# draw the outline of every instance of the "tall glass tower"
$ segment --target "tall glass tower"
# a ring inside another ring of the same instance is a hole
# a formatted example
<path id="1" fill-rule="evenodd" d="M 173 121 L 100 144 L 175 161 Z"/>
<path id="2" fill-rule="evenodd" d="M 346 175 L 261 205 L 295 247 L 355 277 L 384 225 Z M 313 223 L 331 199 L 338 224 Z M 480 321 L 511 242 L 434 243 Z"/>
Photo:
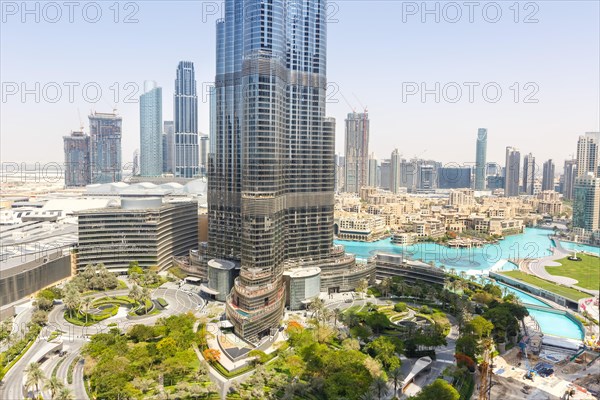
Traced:
<path id="1" fill-rule="evenodd" d="M 504 195 L 508 197 L 519 196 L 519 186 L 520 164 L 521 159 L 519 150 L 513 147 L 506 147 L 505 172 L 505 190 Z"/>
<path id="2" fill-rule="evenodd" d="M 90 169 L 91 183 L 108 183 L 121 181 L 122 177 L 121 141 L 122 129 L 122 118 L 114 113 L 101 113 L 95 112 L 89 116 L 90 132 Z"/>
<path id="3" fill-rule="evenodd" d="M 333 246 L 334 168 L 334 121 L 325 117 L 326 73 L 326 5 L 324 0 L 226 0 L 224 19 L 217 21 L 217 61 L 212 115 L 208 179 L 209 257 L 232 261 L 238 265 L 240 272 L 227 299 L 227 315 L 238 335 L 255 342 L 274 333 L 279 325 L 286 299 L 283 272 L 289 268 L 319 267 L 321 271 L 321 289 L 344 290 L 372 272 L 367 268 L 357 268 L 353 257 L 344 254 L 343 248 Z"/>
<path id="4" fill-rule="evenodd" d="M 156 86 L 156 82 L 149 81 L 145 83 L 145 93 L 140 96 L 140 175 L 145 177 L 158 176 L 162 175 L 163 163 L 162 113 L 162 89 Z"/>
<path id="5" fill-rule="evenodd" d="M 487 129 L 483 128 L 479 128 L 478 131 L 476 146 L 476 155 L 475 178 L 475 190 L 485 190 L 486 174 L 486 163 L 487 141 Z"/>
<path id="6" fill-rule="evenodd" d="M 345 163 L 346 161 L 345 171 L 346 175 L 345 180 L 346 184 L 345 191 L 351 193 L 358 193 L 362 187 L 368 186 L 368 155 L 369 133 L 369 127 L 370 123 L 367 112 L 361 113 L 349 113 L 345 121 L 346 125 L 345 136 Z"/>
<path id="7" fill-rule="evenodd" d="M 177 177 L 190 178 L 198 175 L 199 171 L 198 125 L 198 104 L 194 66 L 192 62 L 188 61 L 181 61 L 178 65 L 175 83 L 174 106 L 175 150 L 175 170 L 173 171 Z"/>

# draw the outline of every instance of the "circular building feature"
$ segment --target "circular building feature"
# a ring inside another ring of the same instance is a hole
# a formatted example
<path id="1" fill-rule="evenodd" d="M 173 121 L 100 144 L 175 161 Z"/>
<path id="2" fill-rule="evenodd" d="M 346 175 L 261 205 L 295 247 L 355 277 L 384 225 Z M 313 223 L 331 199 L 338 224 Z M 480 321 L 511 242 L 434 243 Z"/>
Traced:
<path id="1" fill-rule="evenodd" d="M 286 288 L 286 304 L 290 310 L 298 310 L 303 308 L 308 300 L 319 296 L 321 283 L 321 269 L 317 267 L 309 267 L 307 268 L 296 268 L 285 271 L 283 275 L 284 277 Z"/>

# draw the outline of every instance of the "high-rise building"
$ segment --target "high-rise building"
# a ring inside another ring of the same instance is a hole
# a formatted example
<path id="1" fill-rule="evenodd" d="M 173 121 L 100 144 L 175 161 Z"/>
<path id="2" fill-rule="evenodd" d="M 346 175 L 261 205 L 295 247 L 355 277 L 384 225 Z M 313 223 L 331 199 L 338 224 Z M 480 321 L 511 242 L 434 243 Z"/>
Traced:
<path id="1" fill-rule="evenodd" d="M 208 259 L 233 261 L 240 270 L 230 294 L 226 298 L 226 314 L 236 333 L 247 340 L 255 342 L 277 331 L 286 300 L 283 271 L 298 268 L 319 268 L 321 291 L 335 292 L 354 288 L 360 280 L 372 277 L 374 265 L 358 263 L 339 246 L 333 246 L 334 174 L 334 121 L 326 117 L 326 3 L 321 0 L 295 1 L 292 13 L 287 1 L 261 2 L 255 1 L 225 0 L 224 19 L 217 21 L 214 136 L 210 138 L 208 186 Z"/>
<path id="2" fill-rule="evenodd" d="M 498 163 L 494 162 L 490 162 L 486 163 L 486 177 L 488 176 L 492 176 L 501 175 L 501 172 L 502 168 Z"/>
<path id="3" fill-rule="evenodd" d="M 346 164 L 345 169 L 346 176 L 345 181 L 345 192 L 352 193 L 358 193 L 361 187 L 367 186 L 368 182 L 368 162 L 369 124 L 368 113 L 354 113 L 349 113 L 345 121 L 346 125 L 345 138 L 345 160 Z"/>
<path id="4" fill-rule="evenodd" d="M 597 176 L 600 163 L 599 155 L 600 141 L 600 132 L 587 132 L 578 138 L 577 149 L 577 177 L 585 176 L 590 172 Z"/>
<path id="5" fill-rule="evenodd" d="M 435 165 L 430 164 L 418 163 L 418 181 L 417 186 L 418 190 L 425 191 L 430 191 L 435 189 L 437 180 L 436 174 L 437 170 Z"/>
<path id="6" fill-rule="evenodd" d="M 382 160 L 380 167 L 380 177 L 379 188 L 386 190 L 392 190 L 391 187 L 392 172 L 391 161 L 390 159 Z"/>
<path id="7" fill-rule="evenodd" d="M 78 187 L 85 186 L 91 183 L 90 178 L 90 137 L 82 132 L 73 132 L 68 136 L 63 136 L 64 146 L 65 172 L 65 186 L 70 187 Z"/>
<path id="8" fill-rule="evenodd" d="M 344 192 L 345 182 L 345 156 L 336 156 L 336 161 L 335 176 L 336 174 L 335 191 L 338 192 Z M 335 118 L 333 122 L 335 125 Z"/>
<path id="9" fill-rule="evenodd" d="M 121 148 L 122 126 L 122 118 L 114 113 L 99 113 L 95 112 L 89 116 L 90 130 L 90 159 L 91 183 L 105 183 L 118 182 L 122 180 L 122 159 Z"/>
<path id="10" fill-rule="evenodd" d="M 525 194 L 532 195 L 534 194 L 535 172 L 536 174 L 535 168 L 536 170 L 535 157 L 530 153 L 525 155 L 523 159 L 522 189 Z"/>
<path id="11" fill-rule="evenodd" d="M 401 164 L 401 170 L 400 174 L 401 176 L 400 186 L 407 188 L 410 193 L 416 190 L 418 179 L 417 180 L 418 164 L 418 160 L 413 159 L 409 161 L 402 159 Z"/>
<path id="12" fill-rule="evenodd" d="M 553 160 L 550 159 L 544 163 L 543 166 L 542 189 L 542 191 L 554 190 L 555 167 Z"/>
<path id="13" fill-rule="evenodd" d="M 479 128 L 477 137 L 476 148 L 476 154 L 475 177 L 475 190 L 485 190 L 486 182 L 486 163 L 487 141 L 487 129 L 483 128 Z"/>
<path id="14" fill-rule="evenodd" d="M 398 193 L 401 186 L 401 165 L 402 161 L 401 156 L 397 148 L 391 153 L 390 166 L 390 173 L 389 177 L 390 181 L 390 191 L 394 193 Z"/>
<path id="15" fill-rule="evenodd" d="M 577 159 L 571 160 L 565 160 L 564 166 L 563 181 L 563 185 L 562 192 L 564 200 L 572 200 L 573 196 L 574 181 L 577 176 Z"/>
<path id="16" fill-rule="evenodd" d="M 163 121 L 163 173 L 174 173 L 175 151 L 175 140 L 174 121 Z"/>
<path id="17" fill-rule="evenodd" d="M 471 188 L 471 168 L 465 167 L 443 167 L 438 170 L 438 189 L 448 189 Z"/>
<path id="18" fill-rule="evenodd" d="M 161 176 L 163 168 L 163 151 L 162 147 L 163 143 L 162 132 L 163 128 L 162 115 L 162 88 L 156 86 L 156 82 L 145 82 L 145 93 L 140 96 L 140 175 L 146 177 Z"/>
<path id="19" fill-rule="evenodd" d="M 177 70 L 177 76 L 175 82 L 174 105 L 175 152 L 175 167 L 174 172 L 177 177 L 191 178 L 199 174 L 198 122 L 198 104 L 194 66 L 193 62 L 187 61 L 180 61 Z"/>
<path id="20" fill-rule="evenodd" d="M 199 133 L 199 153 L 200 175 L 205 177 L 207 172 L 208 166 L 209 142 L 209 135 L 203 133 Z"/>
<path id="21" fill-rule="evenodd" d="M 586 175 L 577 177 L 574 184 L 573 207 L 573 228 L 581 228 L 589 232 L 594 232 L 600 228 L 600 178 L 594 176 L 591 171 Z"/>
<path id="22" fill-rule="evenodd" d="M 520 171 L 520 153 L 518 149 L 511 147 L 507 147 L 506 152 L 504 182 L 504 187 L 505 191 L 504 195 L 508 197 L 513 196 L 518 196 L 520 183 L 519 177 Z"/>
<path id="23" fill-rule="evenodd" d="M 368 176 L 368 186 L 373 187 L 377 187 L 377 180 L 378 164 L 377 159 L 374 158 L 373 154 L 372 153 L 370 159 L 369 157 L 368 168 L 369 171 Z"/>

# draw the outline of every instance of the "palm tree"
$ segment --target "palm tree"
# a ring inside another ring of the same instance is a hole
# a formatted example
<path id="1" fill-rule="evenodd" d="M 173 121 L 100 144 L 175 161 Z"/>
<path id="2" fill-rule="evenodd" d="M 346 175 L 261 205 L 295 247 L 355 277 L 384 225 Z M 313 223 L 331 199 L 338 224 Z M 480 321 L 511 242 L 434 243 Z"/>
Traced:
<path id="1" fill-rule="evenodd" d="M 398 383 L 402 381 L 403 375 L 400 367 L 396 368 L 390 372 L 390 377 L 392 381 L 394 384 L 394 396 L 398 395 L 397 394 L 397 389 Z"/>
<path id="2" fill-rule="evenodd" d="M 376 393 L 378 400 L 380 400 L 388 394 L 389 390 L 388 386 L 386 381 L 380 377 L 378 377 L 373 381 L 372 386 L 374 392 Z"/>
<path id="3" fill-rule="evenodd" d="M 361 279 L 358 283 L 356 289 L 357 292 L 361 294 L 361 297 L 367 291 L 368 287 L 368 281 L 365 279 Z"/>
<path id="4" fill-rule="evenodd" d="M 55 376 L 52 376 L 51 378 L 47 380 L 44 386 L 44 388 L 50 391 L 51 393 L 51 397 L 54 399 L 57 393 L 59 393 L 65 386 L 61 380 Z"/>
<path id="5" fill-rule="evenodd" d="M 359 400 L 375 400 L 375 396 L 373 392 L 370 390 L 366 391 L 366 392 L 359 396 Z"/>
<path id="6" fill-rule="evenodd" d="M 74 400 L 74 397 L 71 390 L 69 388 L 65 387 L 63 387 L 58 393 L 55 399 L 53 400 Z"/>
<path id="7" fill-rule="evenodd" d="M 317 318 L 318 321 L 320 314 L 324 308 L 324 304 L 323 300 L 317 297 L 310 302 L 310 303 L 308 307 L 311 312 L 312 310 L 312 316 Z"/>
<path id="8" fill-rule="evenodd" d="M 334 323 L 335 327 L 337 327 L 337 323 L 340 318 L 341 314 L 342 316 L 342 310 L 341 312 L 340 308 L 335 308 L 333 311 Z"/>
<path id="9" fill-rule="evenodd" d="M 145 306 L 146 302 L 151 300 L 151 296 L 150 291 L 147 287 L 143 287 L 141 293 L 140 297 L 140 301 L 144 304 L 145 311 L 147 312 L 147 310 Z"/>
<path id="10" fill-rule="evenodd" d="M 46 379 L 43 371 L 40 366 L 40 364 L 36 362 L 31 362 L 25 371 L 27 375 L 26 383 L 26 387 L 28 391 L 32 386 L 35 386 L 35 391 L 39 393 L 39 385 Z"/>
<path id="11" fill-rule="evenodd" d="M 388 297 L 387 296 L 391 287 L 392 280 L 388 276 L 381 281 L 380 288 L 383 293 L 384 297 Z"/>
<path id="12" fill-rule="evenodd" d="M 141 300 L 142 292 L 139 286 L 137 285 L 132 285 L 134 286 L 130 289 L 129 296 L 131 298 L 137 303 Z"/>
<path id="13" fill-rule="evenodd" d="M 79 311 L 84 313 L 85 315 L 85 322 L 87 326 L 88 318 L 88 313 L 92 306 L 93 300 L 91 297 L 84 297 L 81 301 L 80 305 L 80 309 Z"/>
<path id="14" fill-rule="evenodd" d="M 72 311 L 78 309 L 81 301 L 81 297 L 77 289 L 72 285 L 68 283 L 66 292 L 63 300 L 65 305 L 69 311 L 70 318 L 73 318 Z"/>

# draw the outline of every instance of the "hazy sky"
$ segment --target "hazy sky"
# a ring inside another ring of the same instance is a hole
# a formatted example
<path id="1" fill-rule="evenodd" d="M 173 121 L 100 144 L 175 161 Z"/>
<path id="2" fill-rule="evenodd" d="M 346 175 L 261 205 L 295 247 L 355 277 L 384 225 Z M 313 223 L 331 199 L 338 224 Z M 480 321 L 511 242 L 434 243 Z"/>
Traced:
<path id="1" fill-rule="evenodd" d="M 387 158 L 396 146 L 405 157 L 420 156 L 446 162 L 474 162 L 477 128 L 488 127 L 488 160 L 504 163 L 504 148 L 509 145 L 519 147 L 523 153 L 533 152 L 538 160 L 554 158 L 560 170 L 563 160 L 575 151 L 577 135 L 599 129 L 599 35 L 599 1 L 582 1 L 494 2 L 475 2 L 472 9 L 463 2 L 427 2 L 430 14 L 424 13 L 422 2 L 364 1 L 331 1 L 328 10 L 328 115 L 337 117 L 337 152 L 343 152 L 344 119 L 347 113 L 367 106 L 371 121 L 371 149 L 377 158 Z M 0 155 L 3 161 L 63 161 L 62 136 L 79 127 L 78 109 L 86 132 L 90 109 L 105 113 L 115 107 L 123 117 L 123 161 L 130 161 L 134 150 L 139 147 L 139 96 L 143 91 L 143 80 L 155 80 L 163 89 L 163 119 L 172 120 L 172 98 L 176 67 L 179 60 L 194 61 L 199 94 L 199 125 L 202 132 L 209 133 L 208 104 L 205 89 L 215 78 L 215 24 L 222 2 L 184 1 L 149 1 L 127 2 L 80 2 L 71 10 L 59 0 L 60 10 L 43 2 L 27 2 L 31 14 L 24 13 L 21 2 L 2 1 L 0 67 L 2 87 Z M 22 99 L 22 88 L 32 91 Z M 431 91 L 422 99 L 421 88 Z M 73 98 L 69 99 L 69 87 L 73 87 Z M 436 81 L 440 100 L 436 103 Z"/>

